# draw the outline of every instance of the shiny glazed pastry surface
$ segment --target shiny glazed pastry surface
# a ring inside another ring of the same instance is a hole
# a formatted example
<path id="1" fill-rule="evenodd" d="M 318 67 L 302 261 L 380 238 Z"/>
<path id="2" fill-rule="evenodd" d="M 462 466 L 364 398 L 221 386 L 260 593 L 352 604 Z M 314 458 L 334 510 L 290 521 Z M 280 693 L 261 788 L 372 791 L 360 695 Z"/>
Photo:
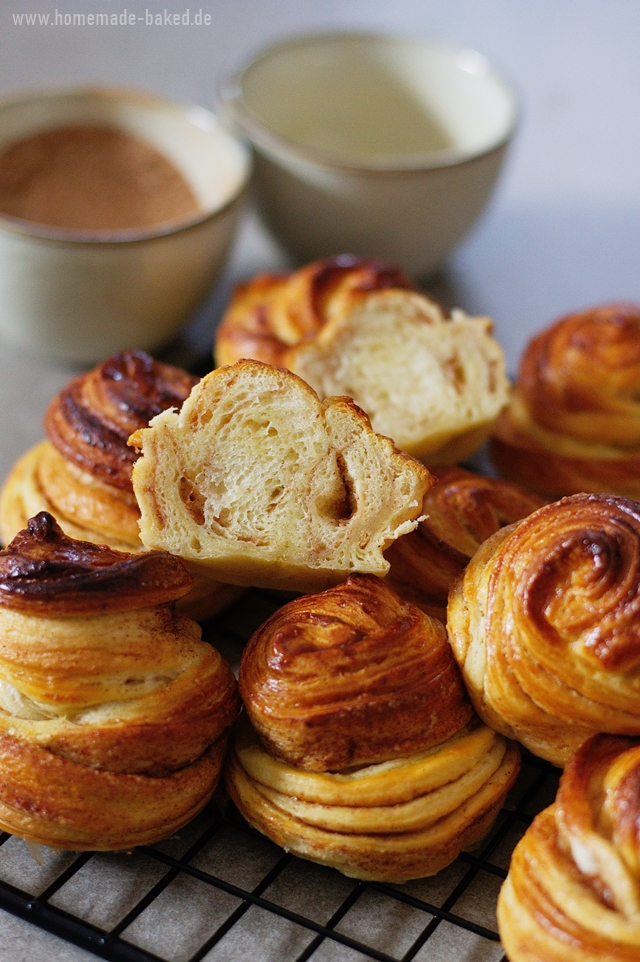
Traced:
<path id="1" fill-rule="evenodd" d="M 636 962 L 640 954 L 640 845 L 638 827 L 640 820 L 640 739 L 601 735 L 588 740 L 566 766 L 555 803 L 537 817 L 514 851 L 509 872 L 498 901 L 498 917 L 501 939 L 510 962 Z"/>
<path id="2" fill-rule="evenodd" d="M 247 820 L 279 844 L 301 856 L 333 866 L 353 877 L 400 881 L 434 873 L 452 861 L 463 848 L 487 833 L 519 768 L 518 748 L 484 726 L 473 716 L 441 624 L 398 596 L 373 576 L 357 576 L 321 594 L 297 599 L 280 610 L 256 633 L 243 654 L 239 684 L 246 712 L 237 733 L 227 772 L 227 784 L 232 797 Z"/>
<path id="3" fill-rule="evenodd" d="M 259 277 L 238 290 L 217 335 L 216 357 L 219 363 L 227 363 L 249 356 L 290 369 L 311 385 L 321 398 L 348 395 L 369 415 L 375 431 L 393 438 L 398 447 L 428 464 L 451 463 L 466 457 L 484 442 L 496 417 L 508 401 L 509 389 L 502 350 L 491 334 L 493 326 L 488 318 L 471 317 L 456 309 L 447 317 L 436 303 L 414 289 L 397 269 L 374 262 L 340 258 L 311 264 L 296 273 L 280 278 Z"/>
<path id="4" fill-rule="evenodd" d="M 640 499 L 640 399 L 638 393 L 640 378 L 640 305 L 614 303 L 569 315 L 545 330 L 530 343 L 522 359 L 519 381 L 511 405 L 501 416 L 494 430 L 491 455 L 501 474 L 551 498 L 582 491 L 605 491 Z"/>
<path id="5" fill-rule="evenodd" d="M 425 494 L 422 512 L 424 516 L 415 530 L 394 542 L 385 555 L 391 566 L 385 582 L 403 597 L 418 605 L 423 611 L 445 621 L 448 595 L 450 588 L 481 544 L 491 535 L 501 528 L 523 518 L 544 504 L 541 498 L 505 481 L 475 474 L 460 467 L 432 468 L 437 483 Z"/>
<path id="6" fill-rule="evenodd" d="M 533 752 L 561 766 L 589 736 L 599 732 L 640 736 L 640 504 L 611 494 L 573 495 L 540 509 L 516 525 L 502 529 L 482 545 L 450 593 L 447 624 L 450 640 L 475 708 L 486 723 L 507 736 L 517 738 Z"/>
<path id="7" fill-rule="evenodd" d="M 310 590 L 332 585 L 356 571 L 384 574 L 389 568 L 381 553 L 397 537 L 415 527 L 425 492 L 434 480 L 426 469 L 373 431 L 366 415 L 347 398 L 330 398 L 322 403 L 310 387 L 290 372 L 253 361 L 244 361 L 209 373 L 195 388 L 179 412 L 164 412 L 129 440 L 143 451 L 133 470 L 134 488 L 142 513 L 141 536 L 146 547 L 163 549 L 206 568 L 213 575 L 231 583 Z"/>
<path id="8" fill-rule="evenodd" d="M 50 846 L 77 850 L 127 848 L 166 836 L 190 819 L 211 797 L 220 771 L 229 727 L 237 711 L 236 685 L 232 673 L 215 649 L 202 641 L 199 626 L 174 610 L 172 602 L 190 590 L 191 578 L 178 560 L 163 554 L 122 554 L 111 549 L 69 539 L 45 512 L 35 518 L 0 555 L 0 755 L 3 777 L 0 787 L 0 824 L 4 830 Z"/>

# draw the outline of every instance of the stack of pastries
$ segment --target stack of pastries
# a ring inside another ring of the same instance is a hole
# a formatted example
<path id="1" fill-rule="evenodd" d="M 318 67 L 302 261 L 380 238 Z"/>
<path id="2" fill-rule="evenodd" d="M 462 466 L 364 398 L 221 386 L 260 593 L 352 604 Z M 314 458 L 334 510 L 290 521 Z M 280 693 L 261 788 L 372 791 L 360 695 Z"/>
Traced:
<path id="1" fill-rule="evenodd" d="M 51 515 L 41 512 L 0 554 L 0 827 L 28 840 L 62 849 L 126 849 L 166 837 L 192 818 L 208 802 L 218 781 L 230 728 L 238 709 L 237 687 L 231 670 L 214 648 L 202 641 L 199 625 L 175 611 L 173 602 L 188 592 L 193 580 L 179 560 L 162 553 L 126 553 L 66 537 Z"/>
<path id="2" fill-rule="evenodd" d="M 246 585 L 314 591 L 286 604 L 254 634 L 242 657 L 239 685 L 244 704 L 225 773 L 229 793 L 249 822 L 285 848 L 355 877 L 396 882 L 437 872 L 488 831 L 519 770 L 517 742 L 565 769 L 557 803 L 537 818 L 517 850 L 500 902 L 500 927 L 511 962 L 563 962 L 577 945 L 588 958 L 637 959 L 640 910 L 637 797 L 640 774 L 640 505 L 621 495 L 640 496 L 636 385 L 640 371 L 640 308 L 614 304 L 565 318 L 531 342 L 513 398 L 489 319 L 445 312 L 391 266 L 344 256 L 315 263 L 290 275 L 265 275 L 239 288 L 218 332 L 216 354 L 223 367 L 200 380 L 138 352 L 125 352 L 73 380 L 48 408 L 47 439 L 17 462 L 0 496 L 0 533 L 9 546 L 0 555 L 0 827 L 33 841 L 71 849 L 124 849 L 169 835 L 202 808 L 215 789 L 239 700 L 231 670 L 177 606 L 194 603 L 192 572 L 205 584 L 210 615 Z M 493 427 L 493 455 L 505 476 L 530 488 L 478 476 L 453 464 L 476 449 Z M 542 499 L 572 494 L 552 505 Z"/>
<path id="3" fill-rule="evenodd" d="M 288 850 L 357 878 L 399 881 L 435 873 L 452 861 L 463 848 L 486 835 L 519 769 L 518 748 L 483 725 L 473 715 L 441 623 L 399 597 L 380 580 L 370 576 L 357 576 L 321 594 L 302 597 L 284 606 L 255 633 L 243 653 L 239 684 L 247 718 L 237 733 L 226 774 L 227 788 L 240 811 L 251 824 Z"/>

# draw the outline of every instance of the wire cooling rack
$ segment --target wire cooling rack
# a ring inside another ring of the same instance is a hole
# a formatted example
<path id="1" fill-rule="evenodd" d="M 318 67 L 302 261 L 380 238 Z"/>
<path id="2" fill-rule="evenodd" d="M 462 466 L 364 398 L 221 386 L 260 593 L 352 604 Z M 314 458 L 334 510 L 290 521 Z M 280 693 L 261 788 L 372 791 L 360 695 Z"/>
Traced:
<path id="1" fill-rule="evenodd" d="M 536 813 L 552 801 L 557 787 L 557 770 L 527 754 L 518 781 L 489 836 L 472 852 L 463 852 L 453 864 L 434 877 L 397 885 L 356 881 L 283 852 L 245 823 L 236 810 L 218 798 L 177 836 L 131 853 L 69 853 L 43 849 L 41 865 L 29 854 L 23 841 L 6 834 L 0 835 L 0 907 L 104 959 L 116 962 L 303 962 L 356 962 L 365 958 L 386 962 L 499 962 L 504 959 L 496 929 L 495 903 L 514 846 Z M 205 636 L 236 666 L 243 646 L 254 629 L 282 603 L 282 596 L 253 590 L 205 629 Z"/>

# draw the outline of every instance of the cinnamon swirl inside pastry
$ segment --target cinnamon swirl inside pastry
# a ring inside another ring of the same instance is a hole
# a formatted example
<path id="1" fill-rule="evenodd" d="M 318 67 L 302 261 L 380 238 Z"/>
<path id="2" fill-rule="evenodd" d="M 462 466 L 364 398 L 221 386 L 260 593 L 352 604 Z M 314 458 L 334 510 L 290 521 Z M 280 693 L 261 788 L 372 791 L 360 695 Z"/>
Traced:
<path id="1" fill-rule="evenodd" d="M 282 608 L 253 636 L 243 655 L 239 684 L 247 716 L 237 732 L 227 771 L 227 785 L 234 802 L 250 823 L 280 845 L 304 857 L 338 868 L 344 874 L 360 878 L 398 881 L 434 873 L 452 861 L 464 847 L 486 835 L 519 768 L 518 749 L 475 719 L 440 623 L 398 597 L 384 583 L 371 576 L 353 576 L 345 583 L 318 595 L 299 598 Z"/>
<path id="2" fill-rule="evenodd" d="M 0 554 L 0 762 L 3 774 L 0 786 L 0 827 L 26 839 L 63 849 L 121 849 L 151 842 L 172 833 L 202 809 L 215 789 L 238 701 L 233 673 L 215 649 L 202 641 L 198 624 L 175 611 L 173 602 L 189 591 L 192 579 L 180 561 L 160 553 L 127 554 L 67 537 L 49 514 L 41 513 Z"/>
<path id="3" fill-rule="evenodd" d="M 316 262 L 286 277 L 260 277 L 239 289 L 217 333 L 216 356 L 219 364 L 249 357 L 286 367 L 304 379 L 323 399 L 333 396 L 349 396 L 369 415 L 374 431 L 392 438 L 399 448 L 427 464 L 449 464 L 465 458 L 484 442 L 496 417 L 508 401 L 510 389 L 502 350 L 492 335 L 493 325 L 488 317 L 471 317 L 457 309 L 447 316 L 436 302 L 415 290 L 396 267 L 346 257 Z"/>

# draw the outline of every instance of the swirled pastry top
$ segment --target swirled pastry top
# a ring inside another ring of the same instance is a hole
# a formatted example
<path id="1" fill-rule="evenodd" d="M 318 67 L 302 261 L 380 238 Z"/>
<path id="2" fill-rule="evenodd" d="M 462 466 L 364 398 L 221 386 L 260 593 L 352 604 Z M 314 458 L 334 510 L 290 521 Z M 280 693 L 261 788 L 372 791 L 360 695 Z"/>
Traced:
<path id="1" fill-rule="evenodd" d="M 499 896 L 498 915 L 501 938 L 511 962 L 597 962 L 605 958 L 614 962 L 636 962 L 640 948 L 640 842 L 638 828 L 640 821 L 640 740 L 606 735 L 597 735 L 586 742 L 566 766 L 555 803 L 536 818 L 514 852 L 507 880 Z"/>
<path id="2" fill-rule="evenodd" d="M 45 425 L 49 438 L 64 458 L 100 480 L 121 489 L 131 490 L 131 472 L 136 454 L 127 444 L 128 437 L 136 430 L 147 425 L 150 419 L 167 408 L 181 406 L 197 379 L 181 369 L 158 362 L 142 351 L 128 351 L 111 357 L 97 367 L 71 381 L 52 401 L 46 414 Z"/>
<path id="3" fill-rule="evenodd" d="M 351 397 L 369 416 L 375 431 L 392 438 L 401 449 L 428 463 L 451 463 L 468 455 L 484 441 L 491 425 L 508 400 L 510 391 L 502 349 L 492 335 L 493 325 L 488 317 L 470 317 L 458 309 L 448 317 L 433 300 L 414 290 L 392 269 L 357 261 L 336 283 L 320 285 L 321 296 L 317 290 L 319 279 L 335 272 L 334 262 L 318 262 L 276 283 L 261 278 L 239 292 L 217 334 L 216 356 L 219 362 L 249 356 L 288 368 L 309 383 L 321 398 L 345 395 Z"/>
<path id="4" fill-rule="evenodd" d="M 288 347 L 317 334 L 329 320 L 360 301 L 373 291 L 389 288 L 415 290 L 414 285 L 400 269 L 381 262 L 359 259 L 348 254 L 314 262 L 296 272 L 285 274 L 262 274 L 236 287 L 231 303 L 216 333 L 215 359 L 219 365 L 232 364 L 243 358 L 251 358 L 279 366 L 286 366 L 284 355 Z"/>
<path id="5" fill-rule="evenodd" d="M 424 750 L 448 738 L 467 723 L 472 713 L 441 623 L 425 615 L 414 605 L 404 602 L 381 581 L 371 576 L 357 576 L 323 593 L 302 597 L 284 606 L 255 633 L 242 656 L 239 685 L 246 711 L 267 752 L 310 771 L 334 771 L 354 765 L 374 763 Z"/>
<path id="6" fill-rule="evenodd" d="M 632 304 L 614 303 L 568 315 L 545 330 L 530 343 L 522 359 L 519 380 L 510 405 L 495 425 L 492 457 L 503 475 L 552 496 L 582 491 L 608 491 L 636 498 L 640 496 L 640 307 Z"/>
<path id="7" fill-rule="evenodd" d="M 43 612 L 48 615 L 78 615 L 101 610 L 118 611 L 154 605 L 175 600 L 187 594 L 194 581 L 180 560 L 163 553 L 123 553 L 91 542 L 77 541 L 66 536 L 52 516 L 44 511 L 28 521 L 28 527 L 17 535 L 8 547 L 0 552 L 0 606 L 33 613 Z"/>
<path id="8" fill-rule="evenodd" d="M 582 494 L 542 507 L 518 524 L 501 530 L 480 548 L 451 593 L 447 619 L 451 642 L 479 714 L 489 725 L 524 742 L 531 750 L 561 765 L 588 736 L 600 731 L 621 734 L 640 735 L 640 503 L 606 494 Z"/>
<path id="9" fill-rule="evenodd" d="M 436 467 L 431 470 L 438 482 L 426 493 L 423 504 L 423 517 L 415 530 L 399 539 L 387 550 L 386 557 L 391 566 L 386 582 L 404 597 L 418 604 L 429 613 L 445 619 L 448 593 L 453 583 L 482 543 L 499 529 L 523 518 L 544 504 L 541 498 L 505 481 L 477 474 L 458 467 Z"/>
<path id="10" fill-rule="evenodd" d="M 384 574 L 389 568 L 381 553 L 396 537 L 415 527 L 425 492 L 434 481 L 426 469 L 373 431 L 366 415 L 348 398 L 329 398 L 322 403 L 310 387 L 290 372 L 249 360 L 211 372 L 196 385 L 180 412 L 165 411 L 129 440 L 144 452 L 133 469 L 134 490 L 141 510 L 141 536 L 143 543 L 206 566 L 217 577 L 228 583 L 286 587 L 293 590 L 318 589 L 339 581 L 356 571 Z"/>

